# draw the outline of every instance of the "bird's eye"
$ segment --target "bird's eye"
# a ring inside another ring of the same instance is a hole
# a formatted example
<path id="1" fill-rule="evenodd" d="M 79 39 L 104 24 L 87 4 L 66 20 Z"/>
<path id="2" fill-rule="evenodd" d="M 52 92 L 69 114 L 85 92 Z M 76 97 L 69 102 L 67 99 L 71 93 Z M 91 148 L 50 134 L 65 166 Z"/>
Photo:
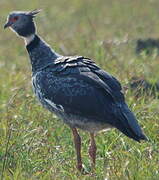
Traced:
<path id="1" fill-rule="evenodd" d="M 19 19 L 18 18 L 20 17 L 16 16 L 14 18 L 15 21 Z"/>
<path id="2" fill-rule="evenodd" d="M 17 16 L 10 18 L 10 22 L 14 23 L 15 22 L 20 18 Z"/>

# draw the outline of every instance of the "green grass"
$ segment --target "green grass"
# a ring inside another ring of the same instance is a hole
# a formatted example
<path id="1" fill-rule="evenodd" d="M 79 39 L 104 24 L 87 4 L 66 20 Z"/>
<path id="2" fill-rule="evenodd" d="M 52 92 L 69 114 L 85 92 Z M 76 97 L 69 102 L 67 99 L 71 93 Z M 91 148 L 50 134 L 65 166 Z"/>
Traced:
<path id="1" fill-rule="evenodd" d="M 1 0 L 0 3 L 1 10 L 0 15 L 0 81 L 0 175 L 6 180 L 47 180 L 51 179 L 62 180 L 73 180 L 80 179 L 84 180 L 95 179 L 100 180 L 104 179 L 113 180 L 159 180 L 159 100 L 151 97 L 142 96 L 136 100 L 131 90 L 127 90 L 125 94 L 128 104 L 135 113 L 147 136 L 150 138 L 151 142 L 138 143 L 129 139 L 116 130 L 98 134 L 96 137 L 97 147 L 97 161 L 95 173 L 84 176 L 77 172 L 76 167 L 76 158 L 70 130 L 62 121 L 41 107 L 36 100 L 33 94 L 31 86 L 31 72 L 29 63 L 25 48 L 23 48 L 23 40 L 19 39 L 9 30 L 4 31 L 2 27 L 9 12 L 13 10 L 32 10 L 36 8 L 42 8 L 43 10 L 36 19 L 39 34 L 58 52 L 67 55 L 82 55 L 94 59 L 96 63 L 119 79 L 123 86 L 127 84 L 133 76 L 143 76 L 151 82 L 158 80 L 159 74 L 159 57 L 154 56 L 148 57 L 145 56 L 137 57 L 134 52 L 136 39 L 149 37 L 158 38 L 159 29 L 158 10 L 159 4 L 158 0 L 149 1 L 147 0 L 86 0 L 44 0 Z M 83 161 L 86 169 L 90 172 L 90 164 L 87 151 L 89 143 L 88 134 L 80 131 L 82 139 L 82 151 Z"/>

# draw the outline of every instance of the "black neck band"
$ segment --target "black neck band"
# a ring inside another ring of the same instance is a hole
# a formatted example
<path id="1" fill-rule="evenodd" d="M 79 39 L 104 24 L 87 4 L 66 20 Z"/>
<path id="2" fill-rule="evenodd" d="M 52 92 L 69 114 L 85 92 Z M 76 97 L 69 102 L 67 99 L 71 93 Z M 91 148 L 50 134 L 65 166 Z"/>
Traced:
<path id="1" fill-rule="evenodd" d="M 36 47 L 37 47 L 40 41 L 40 39 L 36 34 L 34 38 L 26 47 L 26 48 L 28 52 L 31 51 Z"/>

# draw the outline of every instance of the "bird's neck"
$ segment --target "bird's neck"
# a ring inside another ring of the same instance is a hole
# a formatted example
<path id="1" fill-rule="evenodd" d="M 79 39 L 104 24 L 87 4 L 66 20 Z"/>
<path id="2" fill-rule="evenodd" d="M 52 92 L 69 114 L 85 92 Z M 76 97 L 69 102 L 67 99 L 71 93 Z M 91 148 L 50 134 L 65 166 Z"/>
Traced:
<path id="1" fill-rule="evenodd" d="M 33 35 L 30 35 L 26 37 L 24 37 L 25 44 L 26 46 L 30 44 L 32 40 L 33 41 L 35 37 L 35 34 L 31 34 Z"/>
<path id="2" fill-rule="evenodd" d="M 54 60 L 58 58 L 60 55 L 54 52 L 47 43 L 38 36 L 36 35 L 32 35 L 32 36 L 25 38 L 26 46 L 26 48 L 30 57 L 32 68 L 33 73 L 40 70 L 50 64 L 54 62 Z"/>

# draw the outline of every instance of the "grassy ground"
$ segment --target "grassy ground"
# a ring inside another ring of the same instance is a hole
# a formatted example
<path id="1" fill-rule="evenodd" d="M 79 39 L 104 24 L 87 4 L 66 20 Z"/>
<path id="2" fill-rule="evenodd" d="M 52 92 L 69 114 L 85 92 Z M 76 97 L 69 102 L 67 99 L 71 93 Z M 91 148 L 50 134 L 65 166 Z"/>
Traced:
<path id="1" fill-rule="evenodd" d="M 2 27 L 9 12 L 13 10 L 31 10 L 42 7 L 43 11 L 36 19 L 39 34 L 56 50 L 61 53 L 68 55 L 78 54 L 93 58 L 97 64 L 118 78 L 123 85 L 127 84 L 133 76 L 143 76 L 151 82 L 158 80 L 159 74 L 159 59 L 155 54 L 150 57 L 144 56 L 140 57 L 136 56 L 134 52 L 136 39 L 149 37 L 158 38 L 159 28 L 158 12 L 159 0 L 113 0 L 53 0 L 55 1 L 47 0 L 0 0 L 0 5 L 1 9 L 0 16 L 0 97 L 0 175 L 6 180 L 37 180 L 35 179 L 46 180 L 52 179 L 61 180 L 73 180 L 80 179 L 84 180 L 95 179 L 100 180 L 104 179 L 113 180 L 159 180 L 159 100 L 151 97 L 142 96 L 136 100 L 131 90 L 127 90 L 125 93 L 128 104 L 135 113 L 146 134 L 152 141 L 148 143 L 136 143 L 115 130 L 99 134 L 96 138 L 98 151 L 96 169 L 94 173 L 84 176 L 77 172 L 75 166 L 75 154 L 70 130 L 57 118 L 39 105 L 35 99 L 31 87 L 31 73 L 29 61 L 22 40 L 16 37 L 13 33 L 8 30 L 4 31 Z M 82 154 L 85 167 L 90 172 L 90 166 L 87 152 L 87 148 L 89 143 L 88 134 L 80 131 L 82 138 Z"/>

